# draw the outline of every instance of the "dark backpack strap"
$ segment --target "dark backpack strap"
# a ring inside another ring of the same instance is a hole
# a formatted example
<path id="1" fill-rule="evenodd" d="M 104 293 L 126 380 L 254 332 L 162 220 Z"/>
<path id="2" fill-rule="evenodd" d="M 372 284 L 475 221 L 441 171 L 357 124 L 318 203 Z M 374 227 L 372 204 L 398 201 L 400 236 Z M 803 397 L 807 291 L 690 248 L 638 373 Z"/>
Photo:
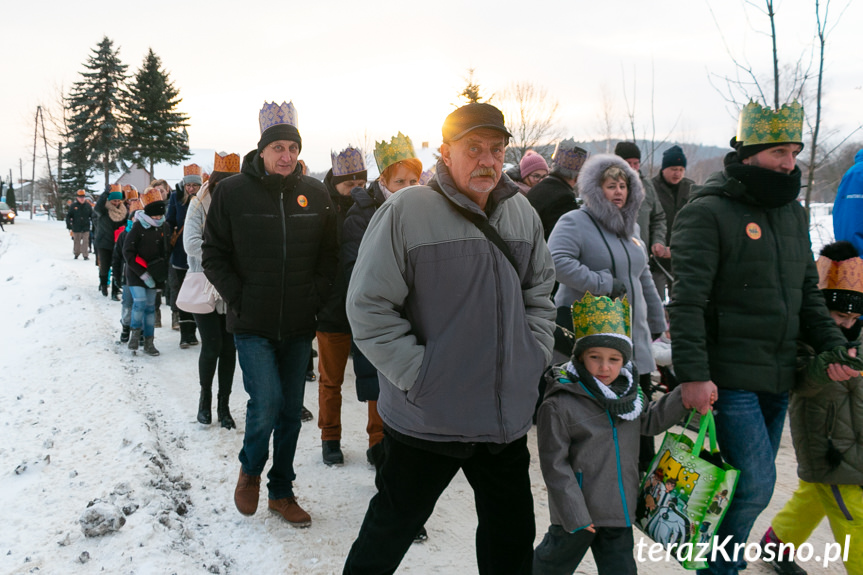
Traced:
<path id="1" fill-rule="evenodd" d="M 455 203 L 450 201 L 450 204 L 461 214 L 475 225 L 503 254 L 513 267 L 518 275 L 518 267 L 515 259 L 507 244 L 486 218 Z M 437 185 L 437 181 L 429 185 L 438 193 L 446 197 L 442 189 Z"/>

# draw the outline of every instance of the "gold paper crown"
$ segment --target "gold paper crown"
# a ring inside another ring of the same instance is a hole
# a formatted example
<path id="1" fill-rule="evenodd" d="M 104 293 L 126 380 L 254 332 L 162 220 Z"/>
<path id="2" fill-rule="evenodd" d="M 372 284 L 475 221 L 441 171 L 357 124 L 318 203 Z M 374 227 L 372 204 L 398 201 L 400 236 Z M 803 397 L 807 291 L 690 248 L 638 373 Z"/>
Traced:
<path id="1" fill-rule="evenodd" d="M 841 290 L 863 292 L 863 260 L 859 257 L 853 257 L 845 260 L 837 261 L 825 256 L 820 256 L 816 262 L 819 278 L 818 289 Z"/>
<path id="2" fill-rule="evenodd" d="M 130 200 L 138 198 L 138 194 L 137 190 L 135 186 L 129 185 L 125 185 L 122 189 L 124 196 L 124 200 Z"/>
<path id="3" fill-rule="evenodd" d="M 122 192 L 122 189 L 120 184 L 111 184 L 110 187 L 109 192 Z"/>
<path id="4" fill-rule="evenodd" d="M 789 104 L 783 104 L 779 110 L 774 112 L 769 108 L 765 108 L 752 100 L 740 112 L 736 141 L 743 146 L 747 146 L 764 144 L 803 143 L 802 132 L 804 111 L 801 105 L 796 101 Z"/>
<path id="5" fill-rule="evenodd" d="M 240 158 L 239 154 L 228 154 L 225 152 L 215 152 L 213 172 L 240 173 Z"/>
<path id="6" fill-rule="evenodd" d="M 202 176 L 202 167 L 196 164 L 191 164 L 183 167 L 183 173 L 184 177 L 186 176 L 193 175 Z"/>
<path id="7" fill-rule="evenodd" d="M 143 205 L 140 199 L 136 198 L 130 200 L 128 204 L 128 208 L 130 216 L 134 212 L 143 209 Z"/>
<path id="8" fill-rule="evenodd" d="M 86 191 L 83 189 L 78 189 L 75 196 L 82 197 L 86 196 Z"/>
<path id="9" fill-rule="evenodd" d="M 362 152 L 358 149 L 348 145 L 346 149 L 338 153 L 331 152 L 331 156 L 333 176 L 343 176 L 358 173 L 366 170 L 365 158 Z"/>
<path id="10" fill-rule="evenodd" d="M 584 296 L 580 301 L 576 301 L 572 304 L 573 330 L 576 340 L 586 336 L 604 334 L 613 334 L 631 338 L 631 327 L 630 306 L 626 296 L 612 300 L 606 296 L 594 297 L 590 292 L 586 292 Z"/>
<path id="11" fill-rule="evenodd" d="M 377 142 L 375 146 L 374 155 L 380 174 L 388 167 L 397 162 L 412 158 L 416 158 L 412 141 L 400 132 L 392 138 L 388 145 L 385 141 Z"/>
<path id="12" fill-rule="evenodd" d="M 259 114 L 259 124 L 261 134 L 269 128 L 275 125 L 282 124 L 288 124 L 298 129 L 296 109 L 291 102 L 285 103 L 278 105 L 274 102 L 270 103 L 265 102 Z"/>
<path id="13" fill-rule="evenodd" d="M 162 201 L 162 198 L 160 190 L 156 188 L 148 188 L 139 198 L 144 206 L 145 206 L 157 201 Z"/>

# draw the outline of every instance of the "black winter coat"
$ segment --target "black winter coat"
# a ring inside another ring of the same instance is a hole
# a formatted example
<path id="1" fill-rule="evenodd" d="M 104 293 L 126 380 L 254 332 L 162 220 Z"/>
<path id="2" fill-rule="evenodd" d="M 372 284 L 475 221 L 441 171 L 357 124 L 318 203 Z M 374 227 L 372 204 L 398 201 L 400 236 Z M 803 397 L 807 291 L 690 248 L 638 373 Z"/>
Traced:
<path id="1" fill-rule="evenodd" d="M 76 200 L 68 210 L 65 221 L 67 229 L 75 233 L 81 233 L 90 231 L 91 218 L 94 210 L 88 202 L 80 203 Z"/>
<path id="2" fill-rule="evenodd" d="M 94 212 L 98 217 L 96 221 L 95 240 L 95 247 L 98 249 L 106 249 L 113 250 L 115 243 L 115 232 L 118 228 L 126 225 L 127 217 L 126 219 L 127 209 L 123 205 L 124 214 L 122 218 L 118 221 L 113 220 L 110 215 L 106 204 L 109 193 L 106 190 L 98 199 L 94 208 Z"/>
<path id="3" fill-rule="evenodd" d="M 168 225 L 169 236 L 179 229 L 180 231 L 175 244 L 171 249 L 170 258 L 170 262 L 173 267 L 186 270 L 188 269 L 188 262 L 183 241 L 183 230 L 188 209 L 188 201 L 186 201 L 187 194 L 186 194 L 181 180 L 175 187 L 174 193 L 170 195 L 167 208 L 166 221 Z"/>
<path id="4" fill-rule="evenodd" d="M 156 282 L 158 287 L 162 287 L 167 277 L 167 271 L 169 251 L 169 230 L 166 224 L 156 227 L 145 228 L 140 221 L 135 221 L 131 229 L 125 235 L 123 254 L 126 264 L 126 285 L 130 286 L 147 287 L 141 277 L 145 272 L 149 272 Z M 146 263 L 146 267 L 140 264 L 138 257 Z M 163 270 L 164 277 L 160 277 L 161 275 L 156 269 Z"/>
<path id="5" fill-rule="evenodd" d="M 338 261 L 335 209 L 322 183 L 303 174 L 300 164 L 290 176 L 266 175 L 257 149 L 245 155 L 241 173 L 221 181 L 208 213 L 202 248 L 202 264 L 206 275 L 228 304 L 227 325 L 228 332 L 253 334 L 275 340 L 292 337 L 313 336 L 316 328 L 316 316 L 332 287 Z"/>
<path id="6" fill-rule="evenodd" d="M 547 242 L 554 226 L 562 215 L 579 207 L 575 192 L 569 184 L 558 176 L 552 173 L 531 188 L 526 197 L 539 215 L 543 226 L 545 239 Z"/>
<path id="7" fill-rule="evenodd" d="M 343 269 L 343 264 L 340 257 L 333 286 L 328 298 L 318 315 L 318 323 L 317 330 L 322 332 L 337 333 L 351 333 L 345 307 L 348 282 Z M 353 197 L 340 195 L 332 183 L 332 170 L 329 170 L 324 179 L 324 184 L 335 208 L 336 220 L 336 230 L 337 242 L 341 243 L 343 225 L 346 217 L 354 203 Z M 364 192 L 365 188 L 354 188 Z"/>
<path id="8" fill-rule="evenodd" d="M 719 388 L 778 393 L 789 391 L 794 384 L 798 336 L 820 352 L 842 345 L 847 342 L 830 316 L 818 285 L 818 275 L 812 254 L 806 215 L 800 204 L 793 200 L 778 207 L 764 207 L 742 182 L 723 171 L 710 176 L 704 186 L 696 186 L 689 201 L 675 217 L 671 248 L 675 279 L 672 302 L 668 305 L 672 344 L 672 357 L 677 379 L 683 382 L 713 380 Z"/>
<path id="9" fill-rule="evenodd" d="M 349 283 L 353 268 L 356 262 L 361 241 L 376 210 L 384 203 L 385 198 L 376 179 L 367 189 L 355 188 L 352 192 L 354 205 L 349 211 L 345 220 L 342 233 L 340 256 L 347 284 Z"/>

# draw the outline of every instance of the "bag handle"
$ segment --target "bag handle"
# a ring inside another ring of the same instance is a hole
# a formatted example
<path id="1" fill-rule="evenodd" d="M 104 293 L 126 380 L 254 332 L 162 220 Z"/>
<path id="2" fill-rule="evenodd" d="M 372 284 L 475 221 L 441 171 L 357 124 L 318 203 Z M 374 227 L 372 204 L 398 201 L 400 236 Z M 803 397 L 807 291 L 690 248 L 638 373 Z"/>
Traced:
<path id="1" fill-rule="evenodd" d="M 693 446 L 693 455 L 698 455 L 701 451 L 704 444 L 705 438 L 709 438 L 710 442 L 710 452 L 715 454 L 718 450 L 718 446 L 716 436 L 715 423 L 712 412 L 709 409 L 707 413 L 701 416 L 699 432 L 698 436 Z M 694 408 L 687 421 L 687 425 L 696 411 Z"/>

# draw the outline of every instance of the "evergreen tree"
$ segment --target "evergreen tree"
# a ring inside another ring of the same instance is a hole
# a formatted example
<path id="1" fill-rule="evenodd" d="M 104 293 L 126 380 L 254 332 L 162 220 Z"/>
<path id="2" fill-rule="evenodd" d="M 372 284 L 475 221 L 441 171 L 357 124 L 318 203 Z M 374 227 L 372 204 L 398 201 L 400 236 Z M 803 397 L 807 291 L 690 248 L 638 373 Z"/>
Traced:
<path id="1" fill-rule="evenodd" d="M 167 72 L 163 70 L 160 58 L 150 49 L 141 67 L 137 72 L 130 87 L 129 110 L 129 119 L 130 125 L 127 148 L 127 158 L 144 168 L 153 176 L 153 167 L 156 162 L 165 161 L 175 166 L 190 156 L 186 131 L 188 116 L 175 111 L 181 100 L 178 91 L 170 80 Z"/>
<path id="2" fill-rule="evenodd" d="M 60 175 L 59 186 L 61 200 L 72 199 L 79 189 L 89 189 L 92 185 L 90 178 L 90 168 L 91 164 L 87 156 L 86 150 L 82 149 L 78 144 L 78 142 L 70 140 L 62 151 L 63 169 Z"/>
<path id="3" fill-rule="evenodd" d="M 123 114 L 127 107 L 128 94 L 125 86 L 127 66 L 120 62 L 119 49 L 114 50 L 112 40 L 105 36 L 83 66 L 88 70 L 81 73 L 82 80 L 75 83 L 67 100 L 67 108 L 69 113 L 68 128 L 69 148 L 76 150 L 76 156 L 87 157 L 88 167 L 101 168 L 104 172 L 106 189 L 109 184 L 109 171 L 121 169 L 118 163 L 125 149 L 126 139 L 123 128 L 127 120 Z"/>

